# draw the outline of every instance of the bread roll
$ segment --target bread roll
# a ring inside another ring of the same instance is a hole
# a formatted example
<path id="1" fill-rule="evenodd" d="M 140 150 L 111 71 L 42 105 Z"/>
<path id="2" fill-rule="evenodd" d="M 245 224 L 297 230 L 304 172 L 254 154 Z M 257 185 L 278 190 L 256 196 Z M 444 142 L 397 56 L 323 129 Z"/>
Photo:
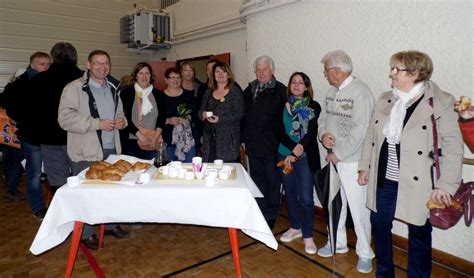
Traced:
<path id="1" fill-rule="evenodd" d="M 100 179 L 101 177 L 102 171 L 93 169 L 89 169 L 86 173 L 85 175 L 87 179 Z"/>
<path id="2" fill-rule="evenodd" d="M 104 172 L 101 176 L 100 180 L 115 181 L 119 181 L 121 180 L 121 176 L 117 174 L 110 173 L 106 173 Z"/>
<path id="3" fill-rule="evenodd" d="M 132 168 L 132 164 L 129 162 L 122 159 L 118 160 L 115 164 L 114 162 L 114 165 L 119 165 L 125 167 L 126 171 L 127 172 Z"/>
<path id="4" fill-rule="evenodd" d="M 121 176 L 121 177 L 125 175 L 127 173 L 118 167 L 116 166 L 111 166 L 111 167 L 103 171 L 103 174 L 115 174 Z"/>
<path id="5" fill-rule="evenodd" d="M 150 168 L 151 166 L 151 164 L 142 162 L 137 162 L 132 166 L 132 170 L 134 171 L 141 170 L 146 170 Z"/>
<path id="6" fill-rule="evenodd" d="M 124 175 L 126 173 L 131 169 L 126 166 L 127 165 L 121 164 L 114 164 L 110 167 L 112 168 L 120 170 L 122 172 L 123 172 Z"/>
<path id="7" fill-rule="evenodd" d="M 111 166 L 111 164 L 107 162 L 103 161 L 96 161 L 95 163 L 94 161 L 90 167 L 90 169 L 99 170 L 104 170 Z"/>

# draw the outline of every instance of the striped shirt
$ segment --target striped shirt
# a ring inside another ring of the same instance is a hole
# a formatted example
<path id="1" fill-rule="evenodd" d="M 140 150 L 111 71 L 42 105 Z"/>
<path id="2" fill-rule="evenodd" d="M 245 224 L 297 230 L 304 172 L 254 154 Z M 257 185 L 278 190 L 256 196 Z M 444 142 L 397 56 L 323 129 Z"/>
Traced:
<path id="1" fill-rule="evenodd" d="M 388 158 L 386 171 L 385 176 L 386 179 L 397 182 L 399 181 L 399 167 L 397 154 L 396 149 L 396 145 L 391 143 L 387 142 L 388 146 Z"/>

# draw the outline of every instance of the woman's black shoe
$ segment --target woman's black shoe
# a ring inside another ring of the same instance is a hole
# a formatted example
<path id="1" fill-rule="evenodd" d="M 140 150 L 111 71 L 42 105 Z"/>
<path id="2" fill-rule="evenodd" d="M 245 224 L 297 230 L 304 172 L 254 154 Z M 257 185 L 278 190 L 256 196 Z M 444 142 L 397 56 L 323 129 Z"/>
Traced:
<path id="1" fill-rule="evenodd" d="M 93 235 L 92 235 L 85 239 L 82 239 L 80 242 L 89 249 L 94 250 L 98 250 L 99 248 L 99 243 L 98 239 L 94 233 Z"/>
<path id="2" fill-rule="evenodd" d="M 105 230 L 104 234 L 107 235 L 112 235 L 117 238 L 120 239 L 129 238 L 129 232 L 126 231 L 121 229 L 121 228 L 118 224 L 114 229 L 110 230 Z"/>

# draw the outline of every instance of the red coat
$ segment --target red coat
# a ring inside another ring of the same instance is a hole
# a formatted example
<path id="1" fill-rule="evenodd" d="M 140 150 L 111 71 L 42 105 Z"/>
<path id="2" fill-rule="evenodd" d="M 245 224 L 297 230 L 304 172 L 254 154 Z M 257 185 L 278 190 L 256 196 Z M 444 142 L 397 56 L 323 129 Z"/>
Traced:
<path id="1" fill-rule="evenodd" d="M 466 144 L 469 148 L 472 153 L 474 153 L 474 118 L 472 118 L 467 120 L 461 119 L 460 118 L 458 122 L 464 139 L 464 140 Z"/>

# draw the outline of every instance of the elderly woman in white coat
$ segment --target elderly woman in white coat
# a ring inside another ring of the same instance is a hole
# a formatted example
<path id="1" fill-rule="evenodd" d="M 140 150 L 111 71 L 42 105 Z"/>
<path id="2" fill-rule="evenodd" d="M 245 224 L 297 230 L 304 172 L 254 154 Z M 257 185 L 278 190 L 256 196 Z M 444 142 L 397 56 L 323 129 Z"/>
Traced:
<path id="1" fill-rule="evenodd" d="M 407 51 L 394 54 L 390 61 L 390 77 L 392 81 L 392 91 L 383 93 L 376 104 L 364 144 L 362 158 L 359 162 L 359 184 L 368 186 L 367 206 L 371 211 L 371 219 L 377 264 L 376 277 L 394 277 L 394 270 L 392 248 L 392 224 L 394 217 L 408 224 L 409 253 L 408 258 L 408 277 L 430 277 L 431 269 L 431 236 L 432 228 L 428 218 L 430 213 L 425 204 L 431 198 L 435 202 L 449 205 L 461 179 L 463 147 L 462 138 L 456 122 L 456 114 L 453 110 L 454 97 L 440 89 L 436 84 L 429 80 L 433 70 L 433 65 L 429 55 L 416 51 Z M 439 145 L 442 150 L 440 178 L 433 184 L 431 173 L 431 167 L 435 161 L 428 155 L 433 152 L 433 130 L 431 118 L 433 113 L 436 121 Z"/>

